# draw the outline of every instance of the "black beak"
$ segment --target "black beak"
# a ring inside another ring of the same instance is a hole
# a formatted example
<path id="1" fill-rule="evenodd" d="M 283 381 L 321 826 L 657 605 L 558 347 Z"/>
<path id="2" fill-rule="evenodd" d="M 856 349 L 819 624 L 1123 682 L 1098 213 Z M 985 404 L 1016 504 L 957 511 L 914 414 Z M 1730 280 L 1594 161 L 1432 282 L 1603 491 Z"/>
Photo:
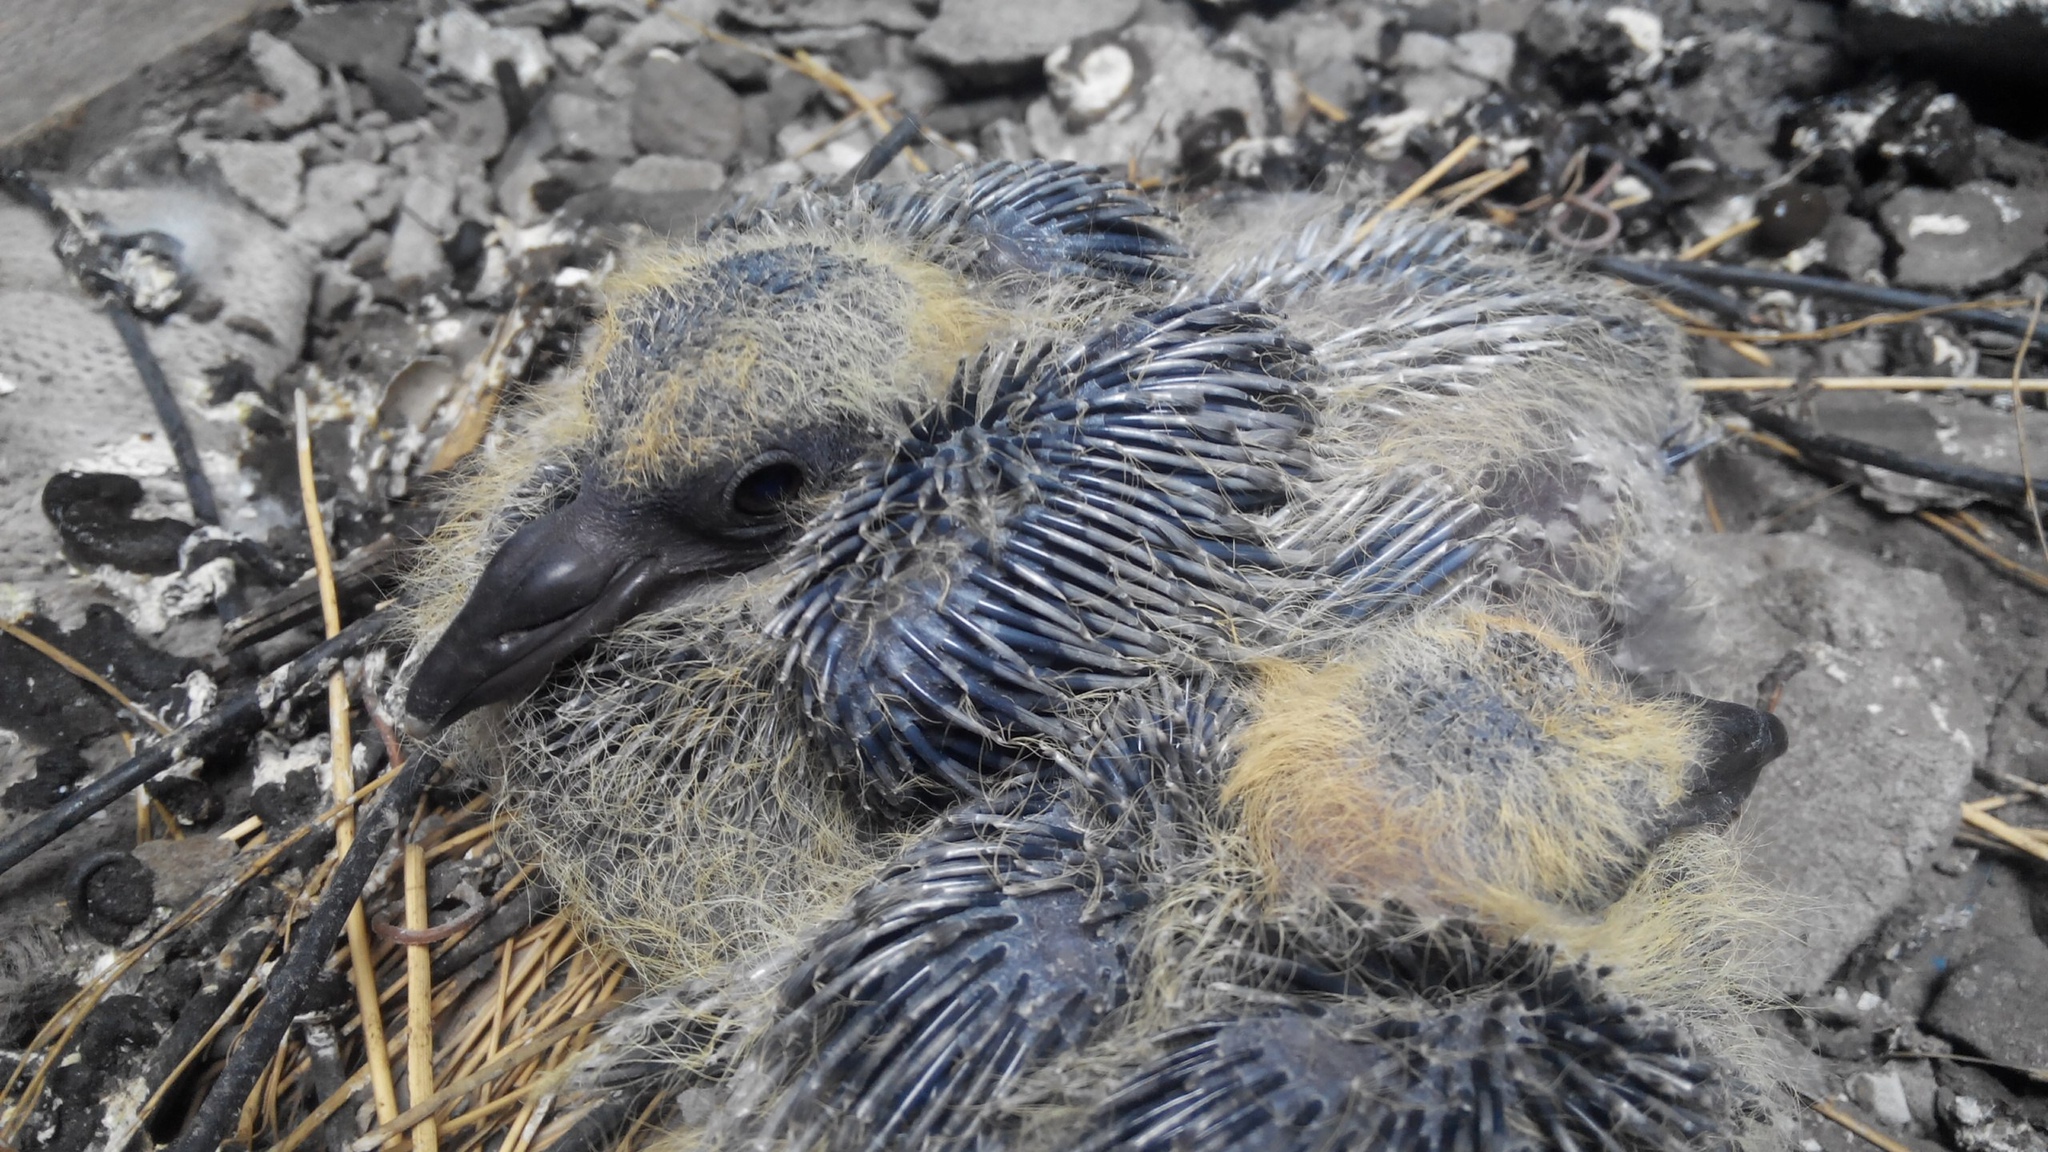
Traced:
<path id="1" fill-rule="evenodd" d="M 705 539 L 665 523 L 620 513 L 587 493 L 569 504 L 518 528 L 488 563 L 463 607 L 421 663 L 407 695 L 407 710 L 416 722 L 435 730 L 487 704 L 520 700 L 534 691 L 555 667 L 631 619 L 667 603 L 691 585 L 710 576 L 752 568 L 765 557 L 762 548 Z"/>
<path id="2" fill-rule="evenodd" d="M 1667 817 L 1673 829 L 1724 823 L 1731 819 L 1747 798 L 1765 766 L 1786 752 L 1790 742 L 1784 723 L 1773 714 L 1736 703 L 1692 697 L 1689 701 L 1702 710 L 1707 735 L 1699 759 L 1688 773 L 1686 798 Z"/>

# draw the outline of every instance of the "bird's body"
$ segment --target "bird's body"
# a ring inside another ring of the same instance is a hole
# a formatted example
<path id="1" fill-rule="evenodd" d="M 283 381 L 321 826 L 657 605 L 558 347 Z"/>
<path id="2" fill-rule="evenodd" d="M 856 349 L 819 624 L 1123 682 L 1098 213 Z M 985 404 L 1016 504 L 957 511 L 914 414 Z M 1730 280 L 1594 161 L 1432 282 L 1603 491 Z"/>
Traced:
<path id="1" fill-rule="evenodd" d="M 410 709 L 426 722 L 465 718 L 449 742 L 487 774 L 522 843 L 590 931 L 628 954 L 657 989 L 589 1083 L 654 1068 L 715 1098 L 682 1138 L 719 1147 L 1693 1147 L 1736 1137 L 1746 1090 L 1722 1060 L 1732 925 L 1719 836 L 1688 831 L 1725 818 L 1784 738 L 1767 716 L 1692 698 L 1635 699 L 1592 653 L 1622 582 L 1674 515 L 1664 444 L 1690 424 L 1668 330 L 1619 295 L 1488 250 L 1459 228 L 1343 211 L 1324 199 L 1262 199 L 1168 237 L 1150 204 L 1091 169 L 1037 163 L 961 171 L 905 188 L 796 192 L 744 209 L 622 279 L 583 372 L 542 397 L 463 500 L 417 583 L 421 636 Z"/>

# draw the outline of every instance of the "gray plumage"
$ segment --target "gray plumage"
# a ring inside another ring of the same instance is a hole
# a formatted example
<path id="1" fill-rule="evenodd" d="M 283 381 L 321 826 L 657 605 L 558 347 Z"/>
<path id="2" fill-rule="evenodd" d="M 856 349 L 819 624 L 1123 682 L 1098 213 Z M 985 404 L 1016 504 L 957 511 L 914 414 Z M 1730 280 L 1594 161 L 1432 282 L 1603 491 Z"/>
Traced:
<path id="1" fill-rule="evenodd" d="M 1620 294 L 1507 255 L 1461 225 L 1379 216 L 1312 199 L 1248 201 L 1172 237 L 1157 209 L 1101 172 L 1040 162 L 959 170 L 908 187 L 792 190 L 742 208 L 622 278 L 585 369 L 544 397 L 472 483 L 422 574 L 410 708 L 489 779 L 521 842 L 590 929 L 631 956 L 658 990 L 615 1028 L 581 1082 L 599 1100 L 688 1085 L 718 1101 L 681 1139 L 730 1147 L 1685 1148 L 1735 1140 L 1756 1097 L 1718 1053 L 1741 1044 L 1734 900 L 1714 831 L 1785 739 L 1775 720 L 1732 704 L 1634 697 L 1587 647 L 1614 624 L 1613 602 L 1681 515 L 1669 465 L 1693 427 L 1668 328 Z"/>

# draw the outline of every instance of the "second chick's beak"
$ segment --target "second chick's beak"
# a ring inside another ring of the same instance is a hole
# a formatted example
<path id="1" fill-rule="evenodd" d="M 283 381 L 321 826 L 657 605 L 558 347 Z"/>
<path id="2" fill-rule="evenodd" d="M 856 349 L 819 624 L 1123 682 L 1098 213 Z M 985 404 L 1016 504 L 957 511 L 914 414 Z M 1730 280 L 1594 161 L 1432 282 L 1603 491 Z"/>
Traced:
<path id="1" fill-rule="evenodd" d="M 408 694 L 407 709 L 420 724 L 438 729 L 487 704 L 520 700 L 538 688 L 554 668 L 632 618 L 657 608 L 703 579 L 756 567 L 768 557 L 774 534 L 747 537 L 692 531 L 675 517 L 632 508 L 588 486 L 575 500 L 520 527 L 507 539 L 482 572 L 464 605 L 420 664 Z"/>

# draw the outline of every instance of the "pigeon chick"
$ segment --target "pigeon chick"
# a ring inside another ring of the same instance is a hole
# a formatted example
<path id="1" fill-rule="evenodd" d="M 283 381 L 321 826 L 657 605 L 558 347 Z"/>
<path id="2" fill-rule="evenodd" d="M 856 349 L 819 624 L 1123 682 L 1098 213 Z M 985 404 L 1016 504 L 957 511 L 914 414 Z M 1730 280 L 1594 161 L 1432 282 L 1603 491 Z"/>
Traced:
<path id="1" fill-rule="evenodd" d="M 1637 700 L 1592 651 L 1674 514 L 1670 445 L 1690 427 L 1668 330 L 1626 299 L 1446 227 L 1300 200 L 1262 200 L 1194 224 L 1185 248 L 1138 193 L 1092 168 L 1043 162 L 966 168 L 905 187 L 795 190 L 743 208 L 608 285 L 610 304 L 581 371 L 547 391 L 472 481 L 419 575 L 408 710 L 488 779 L 518 838 L 590 932 L 631 956 L 658 991 L 616 1030 L 585 1081 L 601 1096 L 648 1069 L 718 1100 L 680 1139 L 716 1147 L 1130 1147 L 1681 1148 L 1735 1139 L 1753 1093 L 1730 1072 L 1734 890 L 1715 833 L 1786 738 L 1774 718 L 1689 696 Z"/>

